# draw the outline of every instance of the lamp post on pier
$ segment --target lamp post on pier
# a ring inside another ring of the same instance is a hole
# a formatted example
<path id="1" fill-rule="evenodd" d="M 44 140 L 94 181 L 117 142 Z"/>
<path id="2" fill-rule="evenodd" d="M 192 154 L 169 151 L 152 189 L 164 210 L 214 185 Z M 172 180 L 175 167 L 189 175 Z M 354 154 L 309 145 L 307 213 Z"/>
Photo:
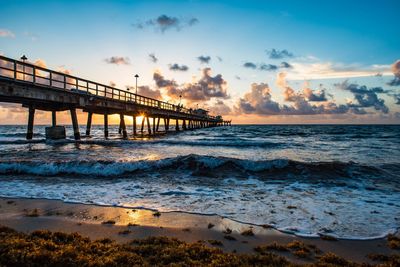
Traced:
<path id="1" fill-rule="evenodd" d="M 28 58 L 24 55 L 26 54 L 22 55 L 20 59 L 22 60 L 24 64 L 23 65 L 23 79 L 25 82 L 25 62 Z"/>
<path id="2" fill-rule="evenodd" d="M 137 74 L 134 76 L 136 80 L 136 84 L 135 97 L 135 102 L 136 104 L 137 90 L 137 86 L 139 75 Z"/>

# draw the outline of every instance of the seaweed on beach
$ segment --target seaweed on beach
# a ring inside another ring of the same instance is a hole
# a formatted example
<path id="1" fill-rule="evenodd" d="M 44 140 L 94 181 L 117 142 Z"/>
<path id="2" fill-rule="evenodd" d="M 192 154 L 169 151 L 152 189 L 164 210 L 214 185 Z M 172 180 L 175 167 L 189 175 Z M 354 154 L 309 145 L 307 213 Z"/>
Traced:
<path id="1" fill-rule="evenodd" d="M 107 221 L 103 221 L 102 224 L 106 224 L 113 225 L 117 222 L 114 220 L 105 220 Z"/>
<path id="2" fill-rule="evenodd" d="M 400 249 L 400 237 L 397 236 L 392 234 L 389 234 L 387 238 L 389 248 L 394 249 Z"/>
<path id="3" fill-rule="evenodd" d="M 299 264 L 293 263 L 284 257 L 265 251 L 258 251 L 252 254 L 226 253 L 218 248 L 209 247 L 202 242 L 186 243 L 175 238 L 163 237 L 152 237 L 134 240 L 126 244 L 119 244 L 108 238 L 93 241 L 76 233 L 69 234 L 58 232 L 42 231 L 35 231 L 29 234 L 18 232 L 10 228 L 0 226 L 0 266 L 277 266 L 302 266 Z M 331 253 L 320 256 L 314 263 L 308 263 L 307 266 L 364 266 L 350 262 Z M 399 266 L 400 256 L 390 256 L 379 266 Z M 291 248 L 303 248 L 301 244 L 292 242 Z M 217 242 L 209 242 L 217 246 Z"/>

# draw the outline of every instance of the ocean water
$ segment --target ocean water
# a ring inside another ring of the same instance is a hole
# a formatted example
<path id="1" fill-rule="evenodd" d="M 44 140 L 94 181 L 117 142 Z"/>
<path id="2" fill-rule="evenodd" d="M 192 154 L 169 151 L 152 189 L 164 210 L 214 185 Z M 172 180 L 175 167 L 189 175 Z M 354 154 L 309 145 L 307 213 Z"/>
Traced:
<path id="1" fill-rule="evenodd" d="M 94 126 L 92 138 L 84 138 L 79 142 L 73 141 L 71 128 L 67 127 L 68 140 L 58 141 L 45 141 L 43 126 L 34 126 L 35 135 L 32 141 L 25 141 L 25 126 L 0 126 L 0 196 L 57 199 L 66 201 L 156 209 L 162 211 L 180 211 L 220 215 L 239 221 L 258 225 L 268 224 L 284 231 L 306 236 L 315 236 L 322 233 L 344 238 L 365 239 L 381 237 L 400 228 L 400 126 L 288 125 L 248 125 L 202 129 L 142 139 L 121 140 L 117 127 L 110 127 L 111 139 L 104 140 L 101 126 Z"/>

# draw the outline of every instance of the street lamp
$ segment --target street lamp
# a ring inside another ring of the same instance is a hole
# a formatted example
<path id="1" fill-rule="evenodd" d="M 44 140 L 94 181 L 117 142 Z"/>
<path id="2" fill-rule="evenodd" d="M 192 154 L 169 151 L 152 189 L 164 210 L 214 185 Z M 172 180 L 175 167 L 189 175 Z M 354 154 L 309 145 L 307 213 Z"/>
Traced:
<path id="1" fill-rule="evenodd" d="M 134 77 L 135 77 L 136 81 L 136 85 L 135 98 L 135 104 L 137 101 L 136 102 L 137 92 L 137 83 L 139 76 L 137 73 Z"/>
<path id="2" fill-rule="evenodd" d="M 23 79 L 25 82 L 25 62 L 28 58 L 24 55 L 26 54 L 22 55 L 20 59 L 22 60 L 24 64 L 23 65 Z"/>

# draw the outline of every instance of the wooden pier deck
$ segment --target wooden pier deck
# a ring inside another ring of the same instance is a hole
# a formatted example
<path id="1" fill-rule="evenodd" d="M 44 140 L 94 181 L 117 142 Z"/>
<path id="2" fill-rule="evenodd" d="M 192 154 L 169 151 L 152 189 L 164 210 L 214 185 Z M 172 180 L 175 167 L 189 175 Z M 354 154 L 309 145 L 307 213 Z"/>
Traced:
<path id="1" fill-rule="evenodd" d="M 70 110 L 75 140 L 80 140 L 79 126 L 75 109 L 80 109 L 88 114 L 87 122 L 86 135 L 90 135 L 93 114 L 99 114 L 104 115 L 104 136 L 108 138 L 108 115 L 120 114 L 120 132 L 124 138 L 128 137 L 124 116 L 133 116 L 133 122 L 132 135 L 138 134 L 136 119 L 139 115 L 143 117 L 140 130 L 142 134 L 146 123 L 148 134 L 154 134 L 160 131 L 160 120 L 163 120 L 164 127 L 163 131 L 168 133 L 171 120 L 175 122 L 175 131 L 226 125 L 230 125 L 231 121 L 224 121 L 221 116 L 211 116 L 201 110 L 191 109 L 136 94 L 92 81 L 17 60 L 0 56 L 0 102 L 19 103 L 29 109 L 28 116 L 27 138 L 32 140 L 35 110 L 52 111 L 52 126 L 56 128 L 56 112 Z M 153 119 L 152 125 L 149 119 Z"/>

